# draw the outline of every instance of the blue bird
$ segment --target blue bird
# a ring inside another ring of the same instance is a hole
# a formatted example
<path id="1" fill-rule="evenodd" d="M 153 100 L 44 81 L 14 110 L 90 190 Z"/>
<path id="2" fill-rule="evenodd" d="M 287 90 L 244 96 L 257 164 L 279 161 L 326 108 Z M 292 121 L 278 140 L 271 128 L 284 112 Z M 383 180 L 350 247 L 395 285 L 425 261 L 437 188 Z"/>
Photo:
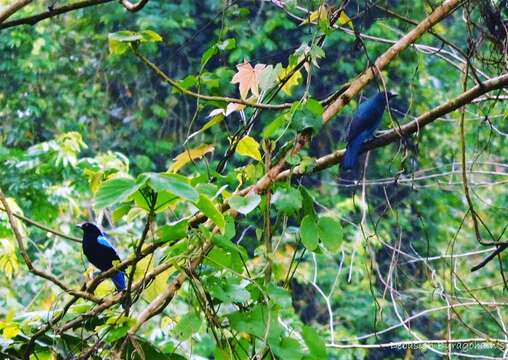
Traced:
<path id="1" fill-rule="evenodd" d="M 389 92 L 380 92 L 360 104 L 353 118 L 347 138 L 347 147 L 342 162 L 342 166 L 343 170 L 348 170 L 356 168 L 358 163 L 358 159 L 363 143 L 373 137 L 374 133 L 379 126 L 385 109 L 387 100 L 397 95 Z"/>
<path id="2" fill-rule="evenodd" d="M 96 267 L 103 272 L 108 270 L 113 267 L 113 261 L 120 261 L 120 258 L 110 242 L 96 225 L 92 223 L 86 222 L 77 226 L 83 230 L 83 241 L 82 243 L 83 251 L 88 260 Z M 115 286 L 118 291 L 126 291 L 125 272 L 119 271 L 112 275 L 112 280 Z"/>

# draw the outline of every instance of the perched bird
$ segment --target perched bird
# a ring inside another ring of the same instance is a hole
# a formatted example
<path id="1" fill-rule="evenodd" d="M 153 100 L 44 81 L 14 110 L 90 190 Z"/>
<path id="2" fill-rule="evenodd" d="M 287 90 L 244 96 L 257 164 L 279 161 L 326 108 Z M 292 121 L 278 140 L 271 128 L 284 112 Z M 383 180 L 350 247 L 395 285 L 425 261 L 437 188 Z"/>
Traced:
<path id="1" fill-rule="evenodd" d="M 92 223 L 86 222 L 77 226 L 83 230 L 83 240 L 82 245 L 84 254 L 91 263 L 101 271 L 106 271 L 113 267 L 113 261 L 117 260 L 120 261 L 119 257 L 112 245 L 97 226 Z M 125 272 L 119 271 L 112 275 L 112 280 L 115 286 L 118 291 L 123 291 L 126 289 Z"/>
<path id="2" fill-rule="evenodd" d="M 342 170 L 349 170 L 357 167 L 359 154 L 362 146 L 364 142 L 373 137 L 374 133 L 379 126 L 386 106 L 387 100 L 397 95 L 389 92 L 380 92 L 360 104 L 353 118 L 347 138 L 347 147 L 342 162 Z"/>

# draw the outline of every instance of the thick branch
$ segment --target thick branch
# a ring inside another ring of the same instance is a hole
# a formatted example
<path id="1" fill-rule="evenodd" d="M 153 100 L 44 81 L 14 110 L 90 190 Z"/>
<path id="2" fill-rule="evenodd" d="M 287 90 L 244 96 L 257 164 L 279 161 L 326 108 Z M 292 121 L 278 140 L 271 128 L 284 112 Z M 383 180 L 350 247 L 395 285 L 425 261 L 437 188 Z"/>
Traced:
<path id="1" fill-rule="evenodd" d="M 88 7 L 108 3 L 114 0 L 86 0 L 80 2 L 55 8 L 49 9 L 46 11 L 39 14 L 23 18 L 2 23 L 0 23 L 0 30 L 17 26 L 24 25 L 34 25 L 41 21 L 61 14 Z"/>
<path id="2" fill-rule="evenodd" d="M 368 70 L 352 81 L 348 89 L 326 108 L 323 114 L 323 120 L 324 124 L 328 123 L 337 113 L 341 111 L 346 104 L 355 96 L 387 65 L 401 52 L 414 42 L 434 25 L 448 15 L 453 9 L 459 5 L 459 0 L 445 0 L 442 5 L 437 8 L 425 19 L 417 26 L 393 45 L 386 52 L 382 54 Z M 260 193 L 267 189 L 271 183 L 276 179 L 285 166 L 286 158 L 283 158 L 271 169 L 255 184 L 254 189 L 256 192 Z M 301 148 L 309 142 L 310 136 L 304 133 L 299 136 L 292 153 L 293 155 L 299 152 Z"/>
<path id="3" fill-rule="evenodd" d="M 399 140 L 401 136 L 407 136 L 419 132 L 422 128 L 443 116 L 458 109 L 463 106 L 470 103 L 476 98 L 481 96 L 488 92 L 508 86 L 508 73 L 484 82 L 480 85 L 478 85 L 447 102 L 433 109 L 426 112 L 410 122 L 400 126 L 400 128 L 394 129 L 382 135 L 367 143 L 363 146 L 362 153 L 394 142 Z M 312 172 L 319 171 L 339 163 L 346 149 L 341 149 L 324 156 L 316 160 L 316 165 Z M 276 177 L 276 181 L 284 180 L 291 176 L 298 176 L 303 174 L 302 167 L 298 166 L 290 170 L 286 170 L 282 172 Z"/>
<path id="4" fill-rule="evenodd" d="M 12 15 L 19 10 L 32 2 L 34 0 L 15 0 L 10 4 L 4 7 L 0 8 L 0 23 L 4 22 L 4 21 Z"/>
<path id="5" fill-rule="evenodd" d="M 137 3 L 133 4 L 128 0 L 121 0 L 121 3 L 127 10 L 132 12 L 136 12 L 140 10 L 147 4 L 149 0 L 141 0 Z"/>

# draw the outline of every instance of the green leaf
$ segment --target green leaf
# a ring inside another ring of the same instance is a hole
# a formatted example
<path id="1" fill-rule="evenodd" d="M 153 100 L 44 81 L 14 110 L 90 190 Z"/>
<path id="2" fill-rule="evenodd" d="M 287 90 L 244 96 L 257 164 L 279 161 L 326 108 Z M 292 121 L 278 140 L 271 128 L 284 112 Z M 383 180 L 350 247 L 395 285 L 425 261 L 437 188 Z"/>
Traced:
<path id="1" fill-rule="evenodd" d="M 318 245 L 318 236 L 319 229 L 314 217 L 311 215 L 306 215 L 303 219 L 300 225 L 300 234 L 302 242 L 307 249 L 311 251 L 315 250 Z"/>
<path id="2" fill-rule="evenodd" d="M 259 87 L 262 91 L 268 91 L 278 83 L 278 79 L 279 75 L 282 70 L 282 66 L 279 62 L 274 68 L 272 64 L 265 67 L 265 68 L 258 77 L 258 81 Z"/>
<path id="3" fill-rule="evenodd" d="M 119 31 L 114 33 L 110 33 L 108 36 L 108 40 L 109 39 L 121 42 L 129 42 L 138 41 L 142 39 L 141 35 L 135 32 L 131 31 L 123 30 L 124 31 Z"/>
<path id="4" fill-rule="evenodd" d="M 310 352 L 315 358 L 320 359 L 326 359 L 327 357 L 326 348 L 326 344 L 316 331 L 312 328 L 304 324 L 302 331 L 302 336 Z"/>
<path id="5" fill-rule="evenodd" d="M 175 195 L 187 200 L 194 202 L 198 201 L 199 197 L 199 194 L 195 188 L 191 185 L 189 183 L 188 179 L 182 176 L 175 174 L 168 174 L 150 173 L 150 182 L 153 189 L 157 192 L 165 190 Z"/>
<path id="6" fill-rule="evenodd" d="M 299 188 L 302 195 L 303 201 L 303 207 L 304 215 L 309 215 L 317 219 L 317 215 L 314 208 L 313 203 L 314 205 L 314 200 L 312 196 L 308 190 L 304 187 L 303 186 Z"/>
<path id="7" fill-rule="evenodd" d="M 222 51 L 227 50 L 231 50 L 235 48 L 236 46 L 236 39 L 234 38 L 228 38 L 230 39 L 225 39 L 225 40 L 217 44 L 217 48 Z"/>
<path id="8" fill-rule="evenodd" d="M 268 295 L 272 301 L 273 301 L 282 308 L 287 309 L 292 307 L 292 301 L 291 296 L 287 290 L 270 283 L 268 286 L 267 291 Z"/>
<path id="9" fill-rule="evenodd" d="M 245 332 L 260 338 L 264 338 L 267 327 L 270 326 L 269 338 L 278 339 L 282 331 L 277 320 L 277 313 L 272 310 L 269 310 L 266 305 L 258 304 L 248 311 L 237 311 L 227 316 L 229 319 L 231 328 L 239 332 Z"/>
<path id="10" fill-rule="evenodd" d="M 251 190 L 246 196 L 232 195 L 229 200 L 229 204 L 231 208 L 239 212 L 244 215 L 246 215 L 255 209 L 259 204 L 262 198 L 258 194 Z"/>
<path id="11" fill-rule="evenodd" d="M 142 42 L 159 42 L 163 41 L 163 38 L 157 33 L 151 30 L 145 30 L 140 33 Z"/>
<path id="12" fill-rule="evenodd" d="M 115 204 L 120 203 L 126 200 L 127 198 L 138 190 L 139 186 L 135 181 L 129 178 L 118 178 L 110 180 L 103 183 L 99 189 L 96 195 L 96 208 L 100 209 L 111 206 Z"/>
<path id="13" fill-rule="evenodd" d="M 322 117 L 323 109 L 321 105 L 317 100 L 313 99 L 308 99 L 302 108 L 299 109 L 299 111 L 295 112 L 291 126 L 298 132 L 301 132 L 305 130 L 310 129 L 315 134 L 321 127 L 323 123 Z"/>
<path id="14" fill-rule="evenodd" d="M 285 188 L 280 188 L 276 191 L 272 197 L 272 202 L 278 210 L 282 212 L 287 215 L 294 213 L 302 207 L 302 196 L 298 190 L 290 187 Z"/>
<path id="15" fill-rule="evenodd" d="M 232 279 L 220 279 L 213 277 L 207 283 L 207 288 L 210 292 L 213 297 L 220 300 L 225 303 L 242 303 L 250 300 L 250 293 L 244 288 L 246 287 L 239 284 L 232 283 Z"/>
<path id="16" fill-rule="evenodd" d="M 279 343 L 270 342 L 270 347 L 277 357 L 279 359 L 283 359 L 300 360 L 304 354 L 301 349 L 300 344 L 297 340 L 289 337 L 283 337 Z"/>
<path id="17" fill-rule="evenodd" d="M 272 121 L 267 125 L 265 127 L 263 130 L 262 135 L 263 138 L 275 138 L 279 136 L 286 127 L 289 120 L 288 112 L 278 116 Z"/>
<path id="18" fill-rule="evenodd" d="M 329 217 L 321 217 L 318 221 L 319 233 L 319 237 L 327 249 L 331 252 L 337 252 L 340 247 L 342 241 L 343 235 L 342 227 L 339 221 L 333 218 Z"/>
<path id="19" fill-rule="evenodd" d="M 208 62 L 214 55 L 218 53 L 218 50 L 217 45 L 213 45 L 213 46 L 207 49 L 203 54 L 201 58 L 201 66 L 205 66 Z"/>
<path id="20" fill-rule="evenodd" d="M 188 140 L 201 133 L 212 127 L 217 124 L 221 123 L 224 119 L 224 115 L 225 114 L 221 113 L 220 114 L 213 116 L 212 117 L 208 122 L 204 124 L 202 128 L 195 132 L 189 135 L 187 139 Z"/>
<path id="21" fill-rule="evenodd" d="M 177 240 L 181 239 L 187 236 L 188 226 L 188 221 L 179 221 L 178 223 L 172 224 L 167 224 L 161 227 L 157 230 L 158 240 L 160 242 L 173 242 Z"/>
<path id="22" fill-rule="evenodd" d="M 250 157 L 258 161 L 262 160 L 261 159 L 261 154 L 259 148 L 260 146 L 258 142 L 253 138 L 247 135 L 242 138 L 238 143 L 235 152 L 241 155 Z"/>
<path id="23" fill-rule="evenodd" d="M 201 326 L 202 321 L 200 316 L 193 311 L 183 316 L 171 332 L 181 340 L 186 340 L 191 337 L 195 333 L 197 333 Z"/>
<path id="24" fill-rule="evenodd" d="M 213 223 L 218 226 L 222 233 L 224 233 L 225 225 L 225 220 L 223 214 L 219 212 L 213 202 L 206 196 L 200 193 L 199 199 L 195 204 L 197 208 L 203 212 Z"/>
<path id="25" fill-rule="evenodd" d="M 134 41 L 138 41 L 142 39 L 141 35 L 131 31 L 124 31 L 126 30 L 108 34 L 108 42 L 110 53 L 113 55 L 120 55 L 126 52 L 130 47 L 130 42 Z"/>
<path id="26" fill-rule="evenodd" d="M 115 223 L 119 221 L 122 217 L 128 213 L 131 208 L 131 205 L 127 204 L 123 204 L 118 207 L 112 212 L 112 222 Z"/>

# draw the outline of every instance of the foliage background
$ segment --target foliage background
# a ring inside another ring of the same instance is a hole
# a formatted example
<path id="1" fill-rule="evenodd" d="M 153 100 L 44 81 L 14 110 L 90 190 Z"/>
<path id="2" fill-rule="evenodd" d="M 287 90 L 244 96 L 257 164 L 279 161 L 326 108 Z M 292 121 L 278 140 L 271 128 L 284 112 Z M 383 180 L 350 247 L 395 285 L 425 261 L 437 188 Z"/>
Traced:
<path id="1" fill-rule="evenodd" d="M 363 186 L 344 181 L 337 166 L 273 187 L 278 199 L 270 210 L 274 247 L 271 282 L 262 283 L 267 261 L 262 237 L 266 198 L 251 214 L 235 218 L 233 241 L 245 250 L 251 278 L 272 298 L 266 305 L 235 253 L 214 249 L 197 272 L 196 279 L 185 284 L 165 310 L 139 330 L 146 358 L 179 356 L 198 358 L 247 358 L 255 354 L 289 358 L 317 357 L 324 341 L 330 359 L 440 358 L 422 345 L 413 349 L 354 346 L 345 349 L 335 344 L 376 344 L 423 339 L 506 339 L 507 302 L 502 273 L 503 257 L 472 274 L 469 269 L 493 249 L 478 244 L 463 190 L 461 173 L 460 111 L 442 117 L 415 137 L 370 152 Z M 180 170 L 202 192 L 214 195 L 223 185 L 230 194 L 244 182 L 251 185 L 263 170 L 262 162 L 235 153 L 220 177 L 214 173 L 234 134 L 254 110 L 232 113 L 219 124 L 188 139 L 208 121 L 208 113 L 224 104 L 187 97 L 161 81 L 131 50 L 122 55 L 109 53 L 108 34 L 123 30 L 151 30 L 161 35 L 164 41 L 140 45 L 140 51 L 169 76 L 207 95 L 239 97 L 237 87 L 231 80 L 239 63 L 287 65 L 302 44 L 311 44 L 323 28 L 296 20 L 271 1 L 151 1 L 138 13 L 129 13 L 116 2 L 83 9 L 29 26 L 3 29 L 0 43 L 0 184 L 14 211 L 62 233 L 82 236 L 72 225 L 90 219 L 102 224 L 124 258 L 134 252 L 146 221 L 146 214 L 134 207 L 124 213 L 94 206 L 96 193 L 106 179 L 167 171 L 177 155 L 203 144 L 213 144 L 214 151 Z M 323 47 L 324 55 L 309 75 L 303 70 L 299 85 L 278 94 L 274 103 L 293 102 L 306 95 L 322 100 L 352 79 L 389 47 L 385 40 L 397 40 L 414 26 L 377 6 L 419 22 L 438 2 L 350 1 L 328 4 L 343 7 L 356 32 L 372 37 L 363 41 L 341 29 L 328 32 Z M 382 124 L 383 130 L 406 122 L 463 92 L 464 66 L 460 52 L 427 33 L 417 43 L 433 48 L 407 48 L 381 73 L 387 88 L 399 94 Z M 465 107 L 465 135 L 467 166 L 475 209 L 495 238 L 500 238 L 505 229 L 507 160 L 506 139 L 508 110 L 505 91 L 498 91 L 499 98 Z M 1 349 L 3 356 L 21 356 L 29 339 L 70 298 L 62 290 L 27 271 L 5 214 L 0 212 L 0 279 Z M 480 3 L 467 3 L 432 29 L 467 54 L 470 62 L 488 78 L 507 72 L 502 52 L 489 38 Z M 132 318 L 118 318 L 121 310 L 114 307 L 85 324 L 84 332 L 68 331 L 68 337 L 50 332 L 36 344 L 34 358 L 68 358 L 85 352 L 95 343 L 94 330 L 102 342 L 92 357 L 108 359 L 126 334 Z M 46 270 L 78 289 L 91 271 L 78 243 L 24 223 L 22 229 L 28 253 L 37 268 Z M 300 209 L 302 192 L 312 195 L 316 213 L 340 221 L 342 234 L 334 238 L 336 250 L 306 251 L 298 237 L 304 211 Z M 382 84 L 374 81 L 315 137 L 296 162 L 308 157 L 317 158 L 345 146 L 344 135 L 358 101 L 375 93 Z M 179 265 L 162 274 L 133 307 L 133 315 L 142 311 L 187 260 L 185 250 L 167 247 L 139 267 L 137 273 L 171 259 Z M 157 214 L 153 229 L 191 214 L 195 208 L 182 201 Z M 503 357 L 504 346 L 487 342 L 490 347 L 435 348 L 473 356 Z M 249 134 L 262 144 L 263 130 L 281 113 L 266 110 L 258 119 Z M 81 299 L 67 314 L 69 319 L 92 308 L 91 303 Z M 46 5 L 36 2 L 15 15 L 21 17 L 43 11 Z M 292 128 L 282 133 L 276 146 L 291 142 L 297 132 Z M 313 11 L 319 9 L 320 1 L 300 1 L 297 5 Z M 203 66 L 203 53 L 218 43 L 217 53 Z M 271 310 L 277 320 L 269 327 L 261 313 Z M 104 297 L 112 292 L 106 281 L 96 292 Z M 220 326 L 211 322 L 204 308 L 211 307 Z M 503 1 L 493 1 L 504 18 L 508 17 Z M 427 311 L 401 326 L 401 319 Z M 305 18 L 305 13 L 289 4 L 290 11 Z M 253 316 L 246 323 L 231 313 Z M 203 307 L 201 293 L 213 303 Z M 262 341 L 266 328 L 274 339 Z M 319 342 L 314 351 L 307 338 Z M 207 235 L 192 234 L 187 242 Z M 481 228 L 482 237 L 489 238 L 487 228 Z M 298 264 L 289 281 L 286 275 Z"/>

